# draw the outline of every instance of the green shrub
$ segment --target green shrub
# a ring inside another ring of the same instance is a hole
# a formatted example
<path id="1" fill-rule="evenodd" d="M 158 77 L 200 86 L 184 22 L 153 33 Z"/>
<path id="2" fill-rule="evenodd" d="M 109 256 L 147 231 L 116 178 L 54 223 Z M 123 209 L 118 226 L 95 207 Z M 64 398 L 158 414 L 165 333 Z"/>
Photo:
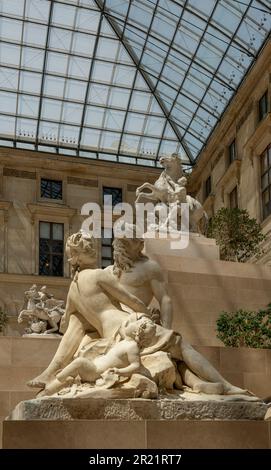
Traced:
<path id="1" fill-rule="evenodd" d="M 237 208 L 232 209 L 228 208 L 220 208 L 212 218 L 208 228 L 208 236 L 215 239 L 220 248 L 220 256 L 222 260 L 245 262 L 246 261 L 253 256 L 259 257 L 264 252 L 261 248 L 261 243 L 267 238 L 261 231 L 261 227 L 254 218 L 250 218 L 247 211 Z"/>
<path id="2" fill-rule="evenodd" d="M 269 304 L 266 309 L 261 309 L 257 312 L 247 311 L 241 309 L 232 313 L 222 312 L 217 321 L 217 337 L 223 342 L 225 346 L 238 347 L 267 348 L 271 348 L 271 304 Z"/>
<path id="3" fill-rule="evenodd" d="M 7 327 L 8 321 L 8 317 L 6 313 L 1 310 L 0 311 L 0 331 L 1 333 L 4 332 L 6 325 Z"/>

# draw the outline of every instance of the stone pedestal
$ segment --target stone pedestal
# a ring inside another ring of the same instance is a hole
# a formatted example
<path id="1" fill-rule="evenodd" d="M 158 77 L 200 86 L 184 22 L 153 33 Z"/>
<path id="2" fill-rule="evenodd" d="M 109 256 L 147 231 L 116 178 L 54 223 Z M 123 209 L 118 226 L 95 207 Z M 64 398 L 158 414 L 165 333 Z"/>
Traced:
<path id="1" fill-rule="evenodd" d="M 155 238 L 150 238 L 150 234 L 146 233 L 144 236 L 145 242 L 145 252 L 149 257 L 154 258 L 159 262 L 159 255 L 163 256 L 187 258 L 202 258 L 212 260 L 219 260 L 219 247 L 214 239 L 207 238 L 202 235 L 194 233 L 185 234 L 179 238 L 170 238 L 170 234 L 165 238 L 161 238 L 157 233 Z M 178 248 L 178 244 L 182 240 L 188 244 L 185 248 Z"/>
<path id="2" fill-rule="evenodd" d="M 263 420 L 268 409 L 268 405 L 259 400 L 259 401 L 246 401 L 239 396 L 201 395 L 190 392 L 177 392 L 174 394 L 168 395 L 164 398 L 154 399 L 132 398 L 125 399 L 115 398 L 111 399 L 82 397 L 65 398 L 61 397 L 47 397 L 28 400 L 20 402 L 15 408 L 7 419 L 15 421 L 22 420 L 55 420 L 60 421 L 84 419 L 93 420 L 112 420 L 125 421 L 152 420 L 234 420 L 238 419 L 245 420 Z M 257 400 L 252 396 L 250 400 Z"/>
<path id="3" fill-rule="evenodd" d="M 201 400 L 183 401 L 179 399 L 143 400 L 145 399 L 112 400 L 96 399 L 65 399 L 51 398 L 22 401 L 15 409 L 8 420 L 4 422 L 3 441 L 3 447 L 7 449 L 14 448 L 62 448 L 115 449 L 160 448 L 164 449 L 223 448 L 269 448 L 269 432 L 271 422 L 263 420 L 268 406 L 260 402 L 229 401 L 225 402 Z"/>

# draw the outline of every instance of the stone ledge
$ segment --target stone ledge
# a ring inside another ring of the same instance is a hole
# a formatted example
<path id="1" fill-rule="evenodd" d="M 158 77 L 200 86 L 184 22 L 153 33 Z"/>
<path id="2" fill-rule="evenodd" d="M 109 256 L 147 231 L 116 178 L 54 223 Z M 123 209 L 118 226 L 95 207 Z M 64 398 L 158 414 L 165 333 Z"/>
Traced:
<path id="1" fill-rule="evenodd" d="M 220 397 L 212 398 L 188 398 L 187 402 L 182 399 L 160 399 L 156 400 L 136 399 L 114 399 L 92 398 L 70 398 L 52 397 L 23 401 L 18 404 L 6 420 L 13 421 L 26 420 L 24 421 L 35 420 L 67 421 L 76 420 L 115 420 L 122 421 L 163 420 L 263 420 L 269 406 L 260 401 L 254 402 L 246 401 L 239 399 L 235 402 L 233 397 Z"/>
<path id="2" fill-rule="evenodd" d="M 155 420 L 139 421 L 95 420 L 53 421 L 4 421 L 3 432 L 3 449 L 139 449 L 262 449 L 267 449 L 271 447 L 269 438 L 270 422 L 256 420 L 218 420 L 214 421 L 206 420 L 167 420 L 159 421 Z"/>

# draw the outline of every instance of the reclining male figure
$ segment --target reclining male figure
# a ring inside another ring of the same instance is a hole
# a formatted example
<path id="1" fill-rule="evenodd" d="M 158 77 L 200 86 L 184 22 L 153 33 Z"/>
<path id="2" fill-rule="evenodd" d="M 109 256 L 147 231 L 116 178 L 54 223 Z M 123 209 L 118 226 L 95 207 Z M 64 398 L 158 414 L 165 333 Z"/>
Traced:
<path id="1" fill-rule="evenodd" d="M 150 313 L 147 307 L 154 297 L 160 305 L 161 326 L 157 325 L 157 336 L 154 335 L 154 343 L 142 352 L 144 354 L 167 349 L 167 344 L 172 345 L 171 339 L 175 336 L 178 354 L 174 348 L 175 358 L 182 362 L 181 371 L 183 382 L 197 392 L 224 394 L 245 394 L 244 390 L 234 386 L 224 379 L 210 363 L 177 333 L 170 330 L 172 319 L 172 302 L 167 293 L 161 270 L 158 264 L 142 254 L 144 240 L 137 238 L 120 238 L 114 240 L 114 265 L 103 270 L 99 269 L 86 269 L 97 260 L 93 239 L 84 239 L 83 234 L 76 234 L 68 239 L 67 246 L 70 261 L 74 268 L 75 277 L 71 284 L 68 295 L 65 315 L 62 319 L 66 322 L 67 328 L 56 353 L 50 364 L 42 374 L 28 383 L 30 387 L 44 388 L 56 377 L 56 373 L 62 369 L 71 362 L 86 333 L 91 331 L 102 338 L 113 338 L 123 321 L 130 315 L 122 308 L 121 303 L 126 305 L 135 312 Z"/>

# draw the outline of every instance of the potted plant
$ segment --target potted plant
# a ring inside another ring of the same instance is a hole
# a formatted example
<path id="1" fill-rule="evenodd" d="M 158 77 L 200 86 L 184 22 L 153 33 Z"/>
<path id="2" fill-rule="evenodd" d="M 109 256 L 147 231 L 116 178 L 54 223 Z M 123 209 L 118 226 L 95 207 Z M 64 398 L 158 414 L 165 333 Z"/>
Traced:
<path id="1" fill-rule="evenodd" d="M 217 321 L 217 337 L 223 342 L 225 346 L 232 347 L 244 347 L 271 349 L 271 303 L 264 309 L 260 309 L 257 311 L 248 311 L 241 309 L 231 313 L 223 312 L 220 315 Z"/>
<path id="2" fill-rule="evenodd" d="M 266 236 L 261 232 L 261 227 L 254 218 L 251 218 L 246 210 L 236 208 L 232 209 L 228 208 L 222 208 L 216 212 L 216 213 L 212 219 L 208 229 L 208 236 L 215 239 L 220 248 L 221 260 L 245 262 L 254 256 L 257 258 L 263 254 L 262 245 L 266 238 Z"/>

